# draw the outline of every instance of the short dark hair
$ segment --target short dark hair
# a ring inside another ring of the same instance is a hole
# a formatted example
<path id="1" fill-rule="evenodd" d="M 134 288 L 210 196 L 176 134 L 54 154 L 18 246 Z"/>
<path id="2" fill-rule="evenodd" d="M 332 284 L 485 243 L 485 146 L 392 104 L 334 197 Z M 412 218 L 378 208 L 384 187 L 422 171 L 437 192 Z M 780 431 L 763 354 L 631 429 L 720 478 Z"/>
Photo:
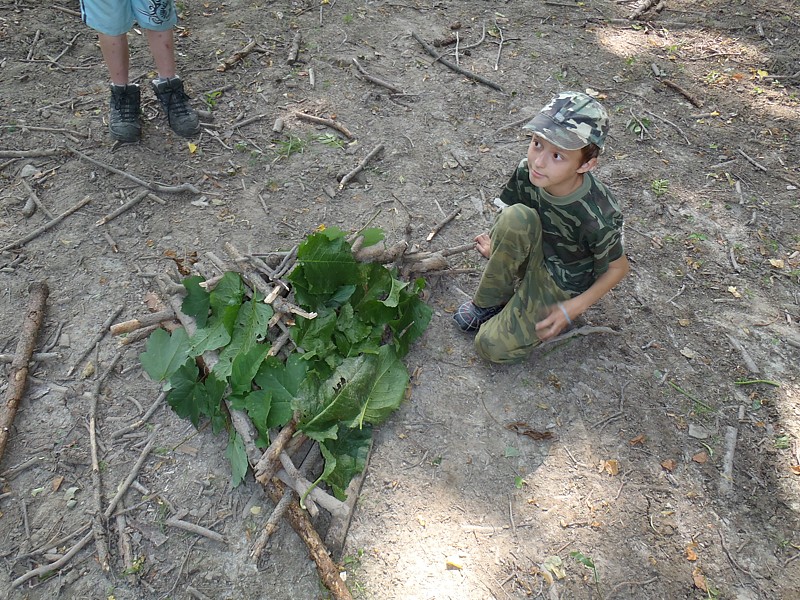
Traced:
<path id="1" fill-rule="evenodd" d="M 601 150 L 596 144 L 591 143 L 581 149 L 582 153 L 582 162 L 585 163 L 589 161 L 594 158 L 598 158 L 600 156 Z"/>

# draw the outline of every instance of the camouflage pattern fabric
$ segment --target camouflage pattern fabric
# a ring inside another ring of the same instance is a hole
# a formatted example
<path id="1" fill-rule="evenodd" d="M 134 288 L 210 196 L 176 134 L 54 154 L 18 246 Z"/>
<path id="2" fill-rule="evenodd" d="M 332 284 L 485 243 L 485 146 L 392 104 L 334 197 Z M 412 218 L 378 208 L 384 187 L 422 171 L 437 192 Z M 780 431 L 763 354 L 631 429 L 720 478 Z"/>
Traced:
<path id="1" fill-rule="evenodd" d="M 478 354 L 489 361 L 500 363 L 523 361 L 540 342 L 534 326 L 548 314 L 550 306 L 569 298 L 570 294 L 559 287 L 545 268 L 542 246 L 542 225 L 537 211 L 522 204 L 516 204 L 503 210 L 498 217 L 490 233 L 492 252 L 473 301 L 479 306 L 486 307 L 505 305 L 501 312 L 482 325 L 475 338 L 475 347 Z"/>
<path id="2" fill-rule="evenodd" d="M 546 268 L 558 286 L 574 295 L 585 291 L 601 275 L 607 271 L 609 263 L 621 257 L 624 253 L 623 240 L 623 217 L 613 194 L 589 173 L 584 174 L 582 186 L 571 195 L 564 197 L 555 197 L 530 183 L 527 159 L 523 159 L 499 198 L 508 205 L 523 204 L 537 210 L 541 220 L 543 256 Z"/>
<path id="3" fill-rule="evenodd" d="M 609 129 L 609 119 L 606 111 L 598 101 L 584 93 L 578 92 L 564 92 L 559 94 L 530 121 L 522 127 L 534 132 L 557 147 L 569 150 L 578 150 L 593 143 L 602 149 Z"/>

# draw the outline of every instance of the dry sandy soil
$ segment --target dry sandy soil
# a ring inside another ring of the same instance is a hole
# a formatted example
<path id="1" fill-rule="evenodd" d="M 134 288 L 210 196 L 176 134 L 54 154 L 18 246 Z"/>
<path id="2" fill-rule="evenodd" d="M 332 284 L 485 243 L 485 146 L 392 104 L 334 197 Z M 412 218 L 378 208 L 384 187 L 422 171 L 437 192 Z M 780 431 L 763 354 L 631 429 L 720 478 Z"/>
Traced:
<path id="1" fill-rule="evenodd" d="M 105 506 L 155 430 L 155 446 L 124 502 L 137 573 L 126 576 L 111 519 L 111 571 L 102 571 L 91 543 L 55 575 L 11 588 L 11 581 L 65 552 L 83 535 L 93 507 L 85 395 L 119 352 L 118 340 L 107 335 L 83 363 L 76 362 L 102 324 L 122 305 L 118 320 L 144 315 L 154 272 L 177 276 L 176 259 L 185 266 L 230 242 L 246 252 L 285 251 L 322 223 L 355 232 L 373 216 L 392 242 L 402 238 L 407 206 L 413 217 L 413 242 L 435 249 L 464 245 L 490 225 L 495 197 L 523 155 L 528 141 L 519 125 L 559 90 L 593 89 L 612 114 L 613 131 L 597 175 L 615 191 L 624 209 L 631 276 L 585 315 L 585 324 L 615 329 L 547 345 L 522 365 L 493 366 L 476 359 L 469 337 L 454 330 L 450 314 L 476 287 L 482 260 L 475 252 L 449 258 L 456 272 L 428 276 L 427 302 L 436 310 L 429 329 L 406 359 L 414 376 L 411 397 L 379 431 L 341 563 L 354 597 L 375 599 L 600 598 L 787 600 L 800 597 L 800 328 L 800 68 L 796 1 L 666 1 L 667 9 L 631 24 L 632 3 L 615 1 L 381 0 L 179 2 L 178 65 L 197 106 L 212 113 L 193 150 L 169 130 L 145 84 L 142 143 L 117 147 L 106 136 L 107 82 L 95 37 L 74 15 L 78 4 L 3 0 L 0 4 L 0 333 L 0 352 L 14 353 L 31 282 L 48 281 L 51 291 L 37 347 L 61 356 L 36 365 L 0 469 L 0 588 L 9 598 L 326 598 L 313 564 L 291 527 L 283 524 L 257 566 L 246 553 L 272 506 L 252 478 L 231 491 L 224 437 L 194 429 L 165 407 L 124 437 L 112 433 L 137 420 L 160 394 L 138 365 L 143 342 L 130 345 L 101 388 L 98 429 Z M 94 223 L 143 189 L 106 166 L 164 185 L 194 184 L 200 192 L 160 193 L 99 228 Z M 500 92 L 435 62 L 412 33 L 431 44 L 458 33 L 458 65 L 498 85 Z M 40 208 L 26 218 L 23 173 L 44 207 L 56 216 L 89 196 L 86 206 L 23 245 L 16 242 L 51 219 Z M 152 68 L 141 31 L 131 32 L 132 76 L 146 84 Z M 386 147 L 357 180 L 335 195 L 337 173 L 349 171 L 381 142 Z M 173 514 L 225 535 L 222 543 L 164 526 Z M 355 140 L 291 116 L 297 111 L 335 119 L 353 133 Z M 518 420 L 553 436 L 537 442 L 505 427 Z M 359 76 L 352 60 L 403 92 L 398 95 Z M 223 73 L 218 65 L 253 40 L 256 49 Z M 460 215 L 427 244 L 427 232 L 458 206 Z M 286 64 L 295 34 L 301 34 L 299 63 Z"/>

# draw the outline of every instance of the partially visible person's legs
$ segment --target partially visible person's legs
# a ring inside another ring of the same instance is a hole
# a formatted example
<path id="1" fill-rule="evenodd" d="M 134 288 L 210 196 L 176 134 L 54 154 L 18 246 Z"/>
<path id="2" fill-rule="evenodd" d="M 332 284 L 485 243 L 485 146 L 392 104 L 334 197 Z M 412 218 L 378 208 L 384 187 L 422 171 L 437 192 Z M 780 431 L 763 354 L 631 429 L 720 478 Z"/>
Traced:
<path id="1" fill-rule="evenodd" d="M 490 258 L 473 301 L 480 306 L 494 306 L 505 305 L 501 311 L 482 325 L 475 338 L 475 348 L 479 355 L 492 362 L 518 362 L 525 359 L 535 347 L 541 343 L 536 333 L 535 324 L 547 314 L 548 307 L 569 298 L 569 294 L 558 287 L 545 267 L 542 246 L 541 221 L 536 211 L 522 204 L 515 204 L 503 210 L 492 230 L 492 249 Z M 519 285 L 515 292 L 514 286 L 518 280 Z"/>
<path id="2" fill-rule="evenodd" d="M 146 30 L 148 42 L 158 75 L 159 79 L 168 79 L 176 77 L 176 68 L 173 29 L 165 31 Z"/>

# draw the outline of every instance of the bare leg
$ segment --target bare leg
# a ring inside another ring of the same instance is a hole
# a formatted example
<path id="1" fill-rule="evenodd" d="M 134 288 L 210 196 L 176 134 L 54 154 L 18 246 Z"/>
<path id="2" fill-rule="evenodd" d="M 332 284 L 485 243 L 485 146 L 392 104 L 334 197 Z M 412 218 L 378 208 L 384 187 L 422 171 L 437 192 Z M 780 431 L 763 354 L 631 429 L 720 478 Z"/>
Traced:
<path id="1" fill-rule="evenodd" d="M 110 36 L 103 34 L 98 34 L 99 41 L 103 57 L 109 72 L 110 79 L 113 84 L 123 86 L 127 85 L 129 81 L 129 49 L 128 45 L 127 34 L 123 34 L 118 36 Z"/>
<path id="2" fill-rule="evenodd" d="M 147 30 L 147 38 L 159 77 L 164 78 L 171 78 L 176 76 L 173 30 L 163 31 L 157 31 Z"/>

